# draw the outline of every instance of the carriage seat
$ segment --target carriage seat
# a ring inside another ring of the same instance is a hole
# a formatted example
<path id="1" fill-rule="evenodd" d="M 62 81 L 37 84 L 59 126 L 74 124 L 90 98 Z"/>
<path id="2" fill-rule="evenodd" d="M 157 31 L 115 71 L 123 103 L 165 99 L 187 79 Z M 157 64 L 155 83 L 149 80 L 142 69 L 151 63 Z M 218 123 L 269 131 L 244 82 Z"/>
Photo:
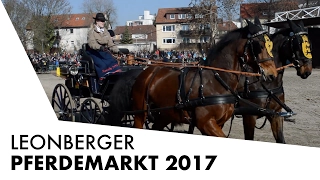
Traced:
<path id="1" fill-rule="evenodd" d="M 88 55 L 86 51 L 90 48 L 88 44 L 86 43 L 85 42 L 82 46 L 82 48 L 81 53 L 82 57 L 80 61 L 82 65 L 83 63 L 85 67 L 84 67 L 86 72 L 84 72 L 90 75 L 95 76 L 96 76 L 95 68 L 93 59 L 92 57 Z"/>

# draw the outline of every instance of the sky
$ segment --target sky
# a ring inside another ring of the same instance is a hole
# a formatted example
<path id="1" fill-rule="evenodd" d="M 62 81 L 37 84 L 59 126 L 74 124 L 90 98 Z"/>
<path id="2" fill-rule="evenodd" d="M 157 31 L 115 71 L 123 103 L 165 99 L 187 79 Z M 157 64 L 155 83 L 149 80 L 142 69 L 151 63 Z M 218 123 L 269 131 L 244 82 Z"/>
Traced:
<path id="1" fill-rule="evenodd" d="M 116 8 L 117 12 L 117 24 L 113 25 L 113 27 L 118 26 L 124 26 L 127 20 L 137 20 L 139 16 L 139 15 L 143 15 L 144 11 L 146 10 L 150 11 L 150 14 L 157 14 L 159 8 L 167 8 L 184 7 L 188 7 L 188 6 L 191 1 L 192 0 L 113 0 L 114 6 Z M 82 4 L 84 0 L 69 0 L 70 3 L 72 7 L 73 8 L 72 13 L 82 13 Z"/>

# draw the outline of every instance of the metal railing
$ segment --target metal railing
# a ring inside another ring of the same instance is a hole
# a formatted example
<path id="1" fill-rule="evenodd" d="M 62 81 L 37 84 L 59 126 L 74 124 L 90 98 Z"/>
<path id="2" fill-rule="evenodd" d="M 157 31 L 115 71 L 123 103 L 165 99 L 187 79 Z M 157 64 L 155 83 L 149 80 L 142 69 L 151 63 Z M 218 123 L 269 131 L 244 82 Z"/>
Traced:
<path id="1" fill-rule="evenodd" d="M 286 19 L 290 19 L 291 20 L 307 18 L 318 17 L 320 16 L 320 6 L 315 6 L 317 7 L 313 7 L 301 9 L 288 11 L 283 12 L 279 12 L 275 13 L 275 19 L 271 20 L 271 22 L 286 21 Z"/>

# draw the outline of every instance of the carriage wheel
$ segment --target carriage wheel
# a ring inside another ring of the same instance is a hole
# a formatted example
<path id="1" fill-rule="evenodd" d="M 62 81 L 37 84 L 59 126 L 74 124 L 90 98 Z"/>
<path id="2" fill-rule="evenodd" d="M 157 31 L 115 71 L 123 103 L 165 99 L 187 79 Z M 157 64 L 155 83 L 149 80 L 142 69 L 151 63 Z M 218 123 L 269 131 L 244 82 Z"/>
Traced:
<path id="1" fill-rule="evenodd" d="M 70 92 L 67 87 L 63 84 L 57 84 L 54 89 L 53 91 L 52 100 L 52 106 L 56 115 L 58 119 L 58 120 L 69 121 L 75 121 L 75 117 L 74 110 L 75 107 L 73 99 Z"/>
<path id="2" fill-rule="evenodd" d="M 174 124 L 171 123 L 165 127 L 166 130 L 170 132 L 173 132 L 174 130 Z"/>
<path id="3" fill-rule="evenodd" d="M 151 122 L 147 120 L 147 121 L 144 122 L 144 128 L 147 129 L 152 129 L 152 122 Z"/>
<path id="4" fill-rule="evenodd" d="M 102 110 L 101 106 L 93 99 L 89 98 L 82 103 L 80 111 L 81 122 L 87 123 L 96 124 L 101 121 L 102 117 Z"/>
<path id="5" fill-rule="evenodd" d="M 126 114 L 125 113 L 124 119 L 122 121 L 122 127 L 133 127 L 134 123 L 134 115 Z"/>
<path id="6" fill-rule="evenodd" d="M 122 122 L 121 126 L 124 127 L 130 127 L 130 128 L 134 127 L 134 115 L 130 114 L 125 114 L 123 120 L 122 118 Z M 144 122 L 144 128 L 147 129 L 151 129 L 151 122 L 149 122 L 148 120 Z"/>

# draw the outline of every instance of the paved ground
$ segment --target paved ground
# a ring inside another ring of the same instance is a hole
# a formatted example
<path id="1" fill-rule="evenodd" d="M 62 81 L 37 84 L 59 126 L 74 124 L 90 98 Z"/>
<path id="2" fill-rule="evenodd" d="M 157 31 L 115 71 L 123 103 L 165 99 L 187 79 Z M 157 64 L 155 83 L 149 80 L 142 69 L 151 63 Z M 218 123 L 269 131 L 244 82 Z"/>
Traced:
<path id="1" fill-rule="evenodd" d="M 284 82 L 284 86 L 286 97 L 286 103 L 294 112 L 299 113 L 292 118 L 295 119 L 296 123 L 286 122 L 284 124 L 284 135 L 287 143 L 291 144 L 307 146 L 320 147 L 320 69 L 313 69 L 312 75 L 303 81 L 300 77 L 296 76 L 296 72 L 292 67 L 285 70 Z M 50 101 L 54 87 L 58 83 L 64 83 L 64 80 L 55 76 L 53 71 L 52 74 L 38 74 L 38 76 Z M 255 138 L 258 141 L 275 142 L 274 138 L 273 138 L 269 123 L 268 122 L 262 130 L 256 129 Z M 233 123 L 230 138 L 244 139 L 244 137 L 241 119 L 236 118 Z M 223 130 L 227 134 L 229 129 L 230 121 L 228 121 Z M 264 119 L 262 118 L 258 120 L 258 126 L 262 124 Z M 183 130 L 183 129 L 187 130 L 186 126 L 178 127 L 178 129 Z M 196 129 L 195 134 L 201 134 Z"/>

